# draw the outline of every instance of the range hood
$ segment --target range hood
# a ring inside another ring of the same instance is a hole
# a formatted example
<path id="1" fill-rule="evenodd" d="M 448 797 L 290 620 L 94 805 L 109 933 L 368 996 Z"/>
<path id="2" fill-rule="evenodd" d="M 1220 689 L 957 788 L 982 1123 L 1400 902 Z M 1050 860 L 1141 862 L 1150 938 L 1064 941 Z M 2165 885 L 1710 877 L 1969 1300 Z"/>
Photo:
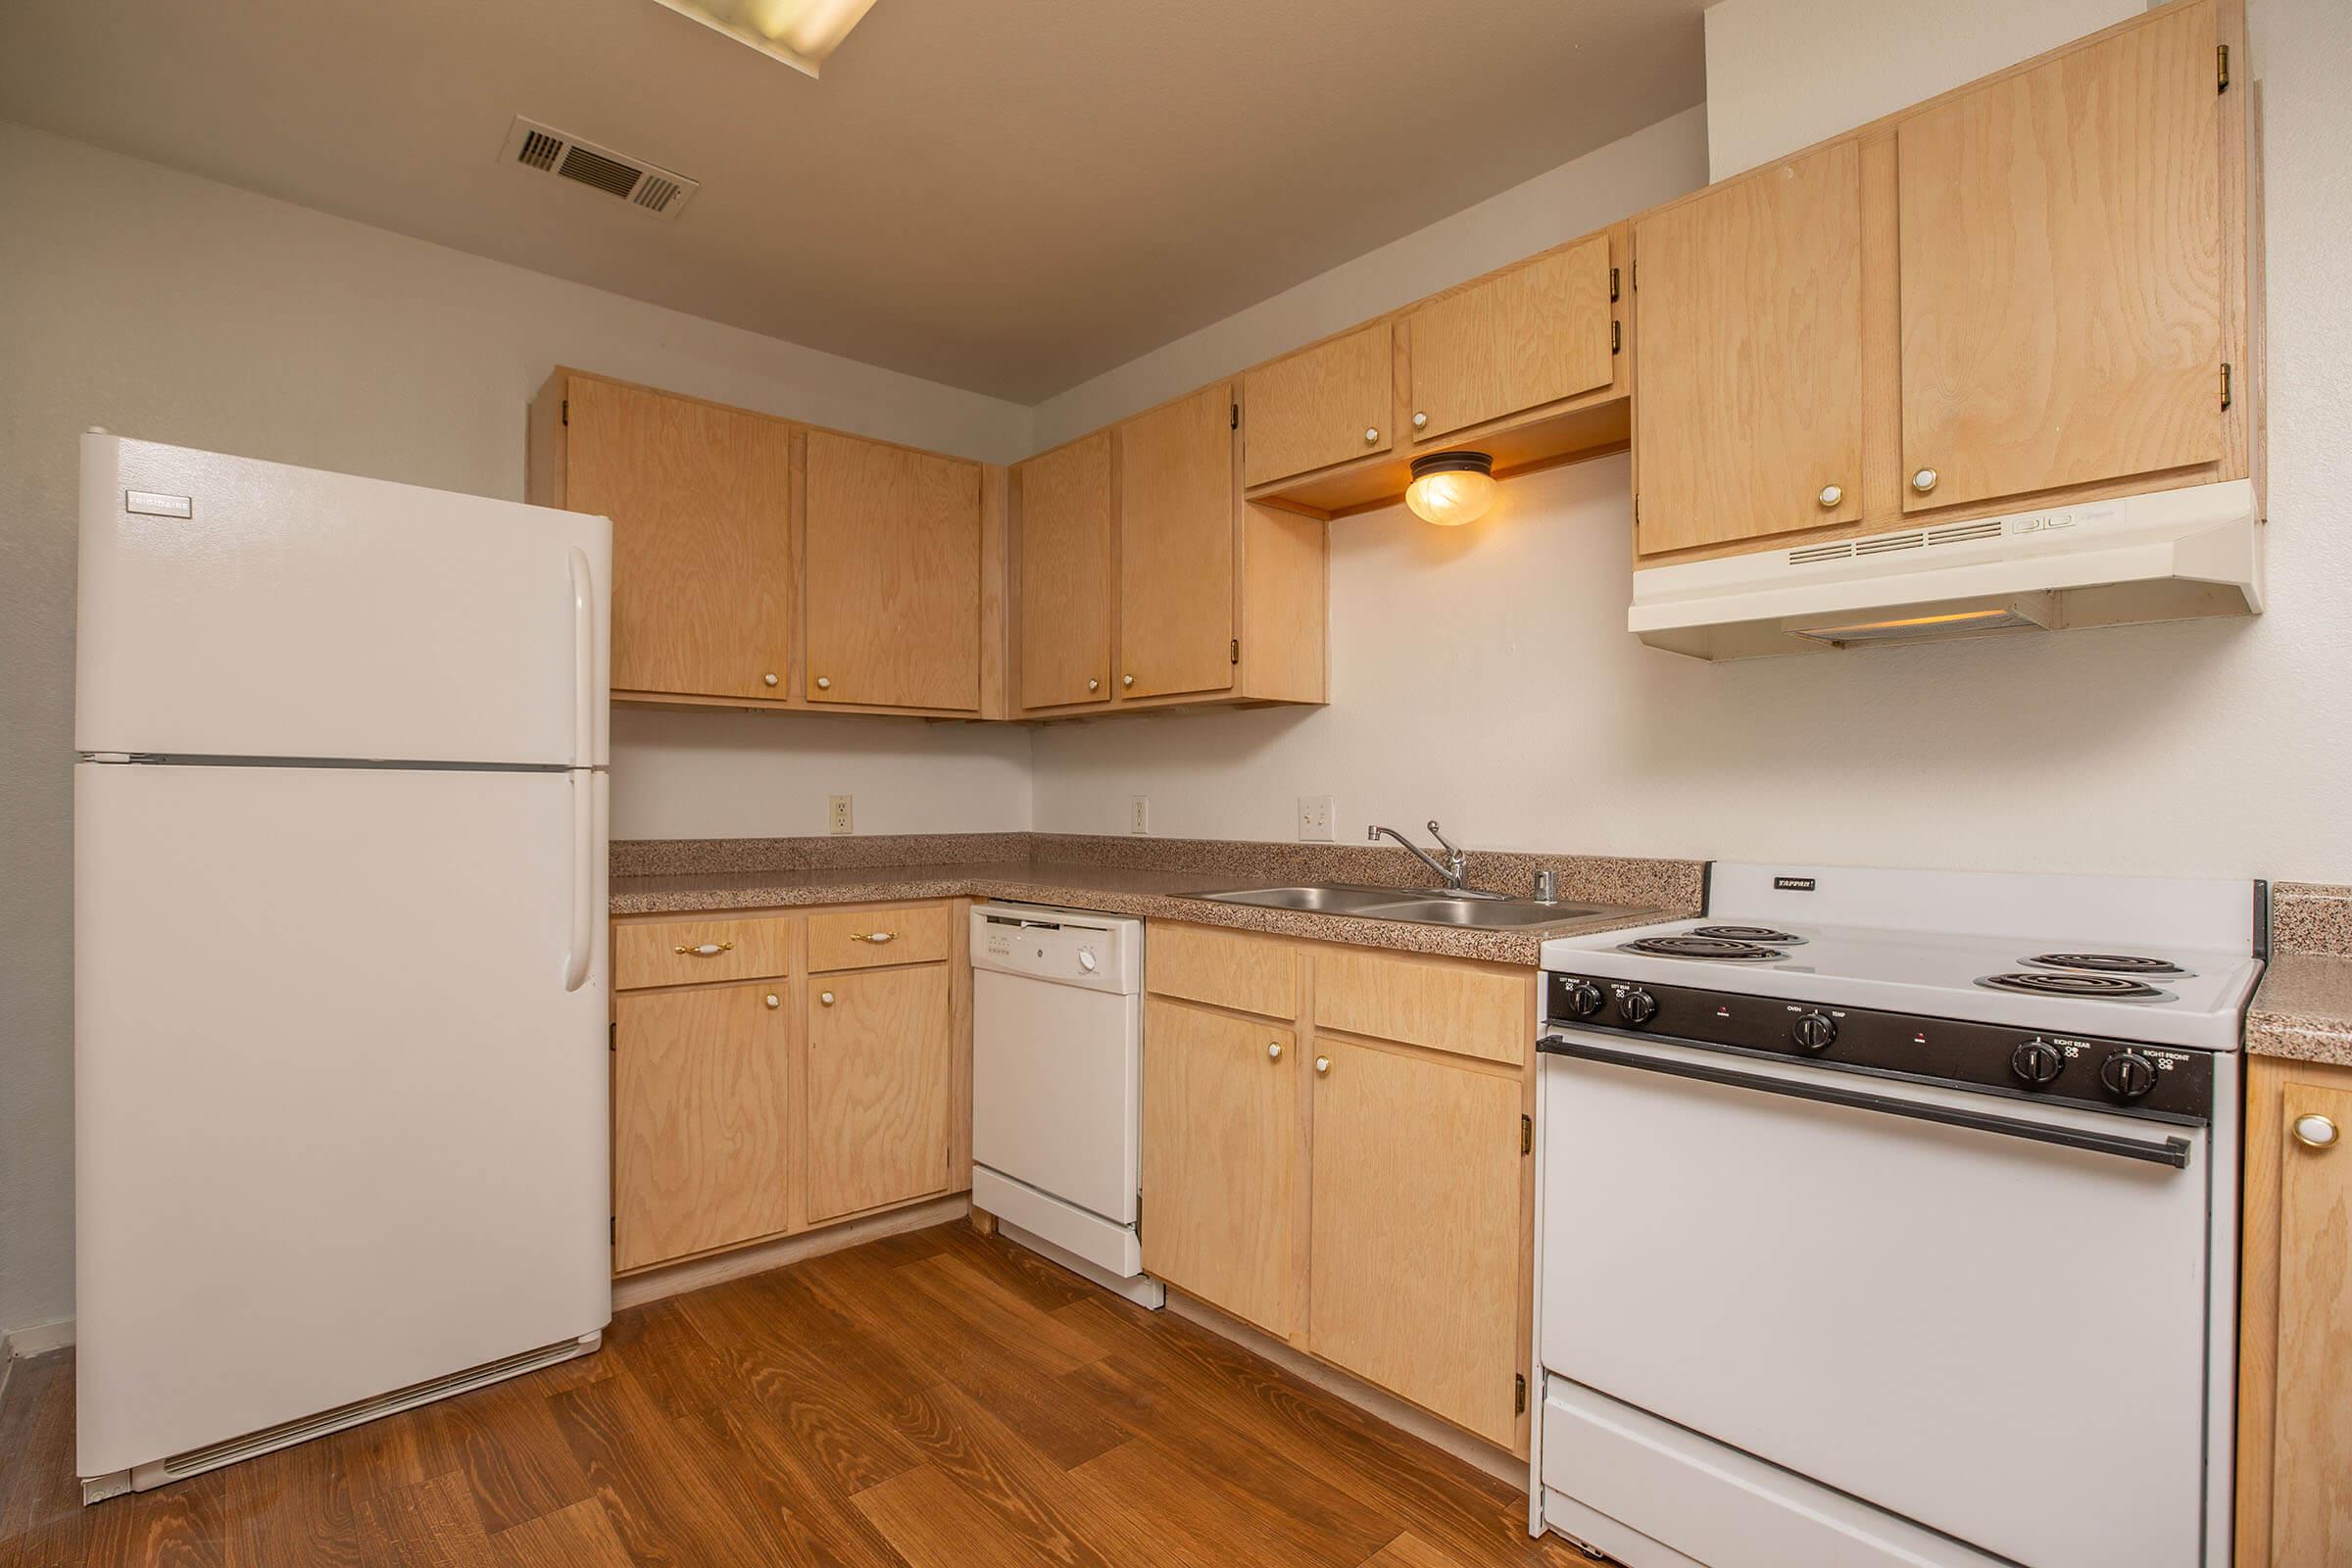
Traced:
<path id="1" fill-rule="evenodd" d="M 2252 482 L 2235 480 L 1636 570 L 1628 627 L 1649 645 L 1705 660 L 1723 660 L 1994 633 L 2258 613 L 2264 609 L 2262 523 Z"/>

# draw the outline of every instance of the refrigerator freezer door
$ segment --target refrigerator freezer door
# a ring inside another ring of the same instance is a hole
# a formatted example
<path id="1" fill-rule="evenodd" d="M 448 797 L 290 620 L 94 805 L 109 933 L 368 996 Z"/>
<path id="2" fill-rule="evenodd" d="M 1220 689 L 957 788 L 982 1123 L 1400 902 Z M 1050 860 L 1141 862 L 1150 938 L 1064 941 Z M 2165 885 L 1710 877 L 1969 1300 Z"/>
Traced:
<path id="1" fill-rule="evenodd" d="M 84 764 L 75 767 L 75 1013 L 79 1473 L 108 1475 L 600 1329 L 610 1319 L 606 921 L 594 918 L 584 984 L 567 991 L 574 897 L 605 905 L 601 773 Z M 588 886 L 574 890 L 578 809 L 597 848 Z"/>
<path id="2" fill-rule="evenodd" d="M 605 518 L 94 434 L 82 437 L 75 749 L 87 753 L 597 766 L 607 761 L 611 529 Z"/>

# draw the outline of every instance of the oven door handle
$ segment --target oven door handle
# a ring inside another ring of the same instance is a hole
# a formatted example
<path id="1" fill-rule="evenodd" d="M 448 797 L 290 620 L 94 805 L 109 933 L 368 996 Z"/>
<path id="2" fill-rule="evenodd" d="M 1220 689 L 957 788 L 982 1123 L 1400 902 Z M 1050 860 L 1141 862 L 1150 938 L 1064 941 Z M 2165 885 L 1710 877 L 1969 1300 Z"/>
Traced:
<path id="1" fill-rule="evenodd" d="M 1583 1044 L 1560 1036 L 1544 1036 L 1538 1044 L 1541 1053 L 1869 1111 L 1880 1112 L 2185 1169 L 2189 1162 L 2191 1145 L 2178 1137 L 2155 1142 L 2041 1123 L 1870 1093 L 1824 1086 Z"/>

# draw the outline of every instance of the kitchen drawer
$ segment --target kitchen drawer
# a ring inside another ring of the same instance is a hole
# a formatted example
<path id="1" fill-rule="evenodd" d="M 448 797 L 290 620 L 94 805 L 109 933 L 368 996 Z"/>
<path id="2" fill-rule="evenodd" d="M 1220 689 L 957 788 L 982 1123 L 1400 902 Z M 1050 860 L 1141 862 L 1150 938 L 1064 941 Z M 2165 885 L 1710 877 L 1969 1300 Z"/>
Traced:
<path id="1" fill-rule="evenodd" d="M 1318 1027 L 1512 1064 L 1525 1062 L 1535 1030 L 1534 971 L 1340 948 L 1326 948 L 1316 951 L 1314 1022 Z"/>
<path id="2" fill-rule="evenodd" d="M 1297 949 L 1279 938 L 1154 921 L 1148 924 L 1144 971 L 1147 992 L 1200 1002 L 1275 1018 L 1290 1019 L 1297 1017 Z"/>
<path id="3" fill-rule="evenodd" d="M 622 923 L 614 926 L 612 948 L 616 990 L 697 983 L 784 976 L 790 974 L 789 936 L 792 916 L 764 916 Z"/>
<path id="4" fill-rule="evenodd" d="M 808 960 L 811 971 L 822 972 L 944 960 L 949 953 L 952 909 L 944 903 L 814 912 L 808 916 Z"/>

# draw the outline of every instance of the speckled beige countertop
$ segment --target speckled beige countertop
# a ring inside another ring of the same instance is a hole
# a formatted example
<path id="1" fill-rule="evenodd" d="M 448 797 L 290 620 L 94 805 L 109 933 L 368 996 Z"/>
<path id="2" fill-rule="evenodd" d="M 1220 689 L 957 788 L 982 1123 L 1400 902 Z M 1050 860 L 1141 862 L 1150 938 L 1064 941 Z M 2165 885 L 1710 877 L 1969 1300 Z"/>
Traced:
<path id="1" fill-rule="evenodd" d="M 1703 868 L 1698 862 L 1473 854 L 1469 884 L 1521 894 L 1534 866 L 1559 869 L 1563 903 L 1606 906 L 1606 911 L 1533 930 L 1480 930 L 1209 902 L 1200 893 L 1305 881 L 1349 881 L 1410 889 L 1426 884 L 1417 864 L 1397 851 L 1275 844 L 1245 846 L 1215 841 L 1076 841 L 1004 835 L 943 836 L 906 844 L 910 849 L 1033 850 L 1031 857 L 872 863 L 888 852 L 793 840 L 666 842 L 615 846 L 611 907 L 617 914 L 765 908 L 922 898 L 970 897 L 1062 906 L 1109 913 L 1210 924 L 1310 939 L 1531 965 L 1546 939 L 1650 923 L 1696 910 L 1703 895 Z M 1038 858 L 1040 847 L 1073 858 Z"/>
<path id="2" fill-rule="evenodd" d="M 2246 1051 L 2258 1054 L 2352 1065 L 2352 887 L 2281 882 L 2272 888 L 2274 949 L 2246 1018 Z"/>

